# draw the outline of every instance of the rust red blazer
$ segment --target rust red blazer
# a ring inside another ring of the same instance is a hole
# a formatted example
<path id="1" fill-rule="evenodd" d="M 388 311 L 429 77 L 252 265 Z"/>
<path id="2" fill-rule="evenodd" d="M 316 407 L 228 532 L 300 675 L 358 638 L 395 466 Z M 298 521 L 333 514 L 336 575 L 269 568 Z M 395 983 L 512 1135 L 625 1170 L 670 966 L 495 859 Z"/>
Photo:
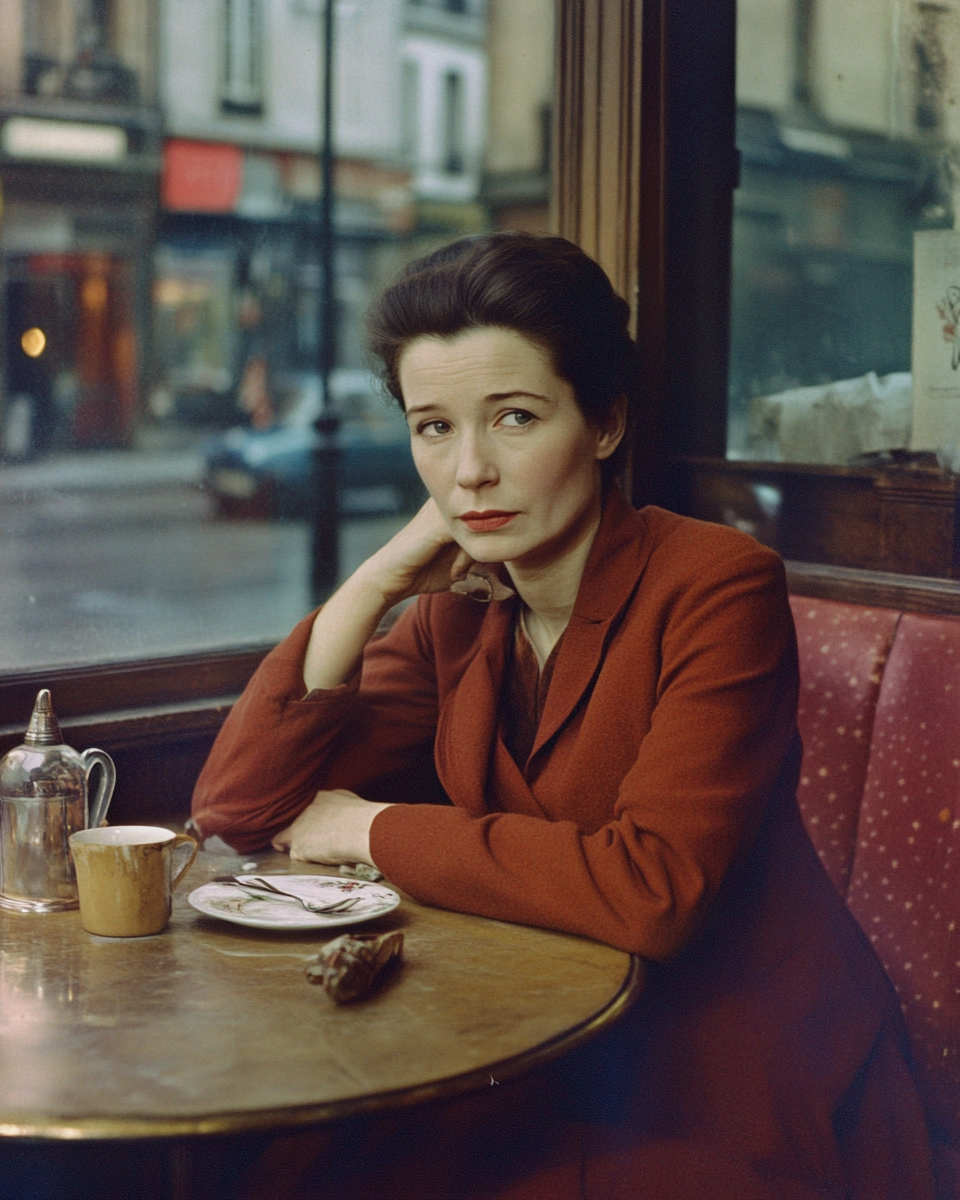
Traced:
<path id="1" fill-rule="evenodd" d="M 311 622 L 309 617 L 268 656 L 229 716 L 196 788 L 193 817 L 205 836 L 217 834 L 243 852 L 263 845 L 324 787 L 345 787 L 372 798 L 406 800 L 378 814 L 371 829 L 372 856 L 387 878 L 418 898 L 437 905 L 586 935 L 654 960 L 645 997 L 621 1033 L 620 1068 L 629 1075 L 615 1140 L 581 1168 L 590 1196 L 619 1196 L 627 1178 L 658 1196 L 863 1196 L 918 1200 L 931 1194 L 925 1130 L 896 1003 L 872 951 L 824 874 L 802 826 L 794 798 L 800 754 L 795 718 L 798 682 L 795 641 L 781 560 L 745 535 L 650 508 L 637 513 L 616 492 L 609 497 L 558 657 L 536 742 L 522 770 L 499 738 L 498 702 L 517 601 L 480 605 L 451 593 L 419 598 L 387 636 L 367 646 L 361 673 L 340 687 L 304 697 L 301 670 Z M 451 804 L 416 803 L 436 792 L 433 767 Z M 729 1170 L 730 1192 L 702 1191 Z"/>

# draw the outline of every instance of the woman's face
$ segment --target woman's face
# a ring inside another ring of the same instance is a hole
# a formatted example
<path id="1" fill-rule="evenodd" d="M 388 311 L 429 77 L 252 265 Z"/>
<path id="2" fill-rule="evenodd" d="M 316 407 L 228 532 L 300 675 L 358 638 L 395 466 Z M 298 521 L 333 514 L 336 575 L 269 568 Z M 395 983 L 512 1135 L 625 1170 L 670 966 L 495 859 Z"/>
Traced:
<path id="1" fill-rule="evenodd" d="M 448 338 L 427 336 L 414 340 L 401 355 L 399 374 L 416 467 L 458 543 L 477 561 L 506 563 L 535 568 L 561 557 L 599 517 L 601 487 L 600 462 L 614 452 L 622 434 L 622 416 L 608 432 L 588 424 L 577 404 L 572 386 L 556 374 L 544 350 L 515 331 L 486 326 Z"/>

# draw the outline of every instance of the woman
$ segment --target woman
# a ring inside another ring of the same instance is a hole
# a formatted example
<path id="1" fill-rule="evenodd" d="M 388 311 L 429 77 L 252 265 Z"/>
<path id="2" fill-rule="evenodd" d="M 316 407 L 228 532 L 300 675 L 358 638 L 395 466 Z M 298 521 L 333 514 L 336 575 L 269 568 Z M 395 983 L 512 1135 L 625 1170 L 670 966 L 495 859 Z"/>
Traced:
<path id="1" fill-rule="evenodd" d="M 872 952 L 820 867 L 797 812 L 797 662 L 781 562 L 747 536 L 650 508 L 634 512 L 614 485 L 636 397 L 635 349 L 627 331 L 627 309 L 596 264 L 562 239 L 499 234 L 457 243 L 411 266 L 372 308 L 371 341 L 410 426 L 414 460 L 432 497 L 416 517 L 266 659 L 229 717 L 197 787 L 193 816 L 200 830 L 248 851 L 267 842 L 318 863 L 368 862 L 420 900 L 450 908 L 587 935 L 650 959 L 649 982 L 641 1002 L 607 1040 L 505 1095 L 454 1105 L 425 1119 L 427 1155 L 381 1149 L 403 1139 L 372 1128 L 364 1157 L 381 1155 L 369 1187 L 378 1196 L 709 1197 L 878 1197 L 914 1200 L 931 1196 L 925 1129 L 894 996 Z M 372 637 L 385 613 L 416 596 L 385 638 Z M 500 597 L 483 606 L 450 588 L 470 574 L 467 588 Z"/>

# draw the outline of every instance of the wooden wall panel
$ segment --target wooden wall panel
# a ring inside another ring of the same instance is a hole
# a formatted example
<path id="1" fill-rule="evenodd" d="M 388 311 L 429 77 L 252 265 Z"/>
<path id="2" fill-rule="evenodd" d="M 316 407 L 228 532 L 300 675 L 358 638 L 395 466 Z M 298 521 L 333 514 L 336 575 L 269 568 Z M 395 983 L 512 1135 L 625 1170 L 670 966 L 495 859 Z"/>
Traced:
<path id="1" fill-rule="evenodd" d="M 732 203 L 738 163 L 735 145 L 735 0 L 559 0 L 557 31 L 557 112 L 553 226 L 598 260 L 631 306 L 642 363 L 645 400 L 634 439 L 632 492 L 635 503 L 679 504 L 667 462 L 675 454 L 722 455 L 725 451 Z"/>
<path id="2" fill-rule="evenodd" d="M 960 478 L 933 466 L 879 467 L 750 462 L 691 457 L 675 460 L 672 468 L 684 511 L 703 519 L 740 527 L 791 560 L 909 576 L 960 579 Z"/>
<path id="3" fill-rule="evenodd" d="M 553 227 L 563 236 L 579 244 L 605 268 L 619 294 L 627 298 L 636 314 L 640 221 L 640 141 L 642 40 L 641 36 L 642 4 L 639 0 L 559 0 L 557 24 L 557 71 L 558 89 Z"/>

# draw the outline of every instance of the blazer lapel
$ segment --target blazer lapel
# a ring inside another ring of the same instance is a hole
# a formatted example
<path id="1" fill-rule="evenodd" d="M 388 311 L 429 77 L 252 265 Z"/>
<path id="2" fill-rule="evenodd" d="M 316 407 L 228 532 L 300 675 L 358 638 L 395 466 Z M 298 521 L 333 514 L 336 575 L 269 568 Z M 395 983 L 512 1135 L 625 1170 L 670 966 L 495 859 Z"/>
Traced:
<path id="1" fill-rule="evenodd" d="M 530 785 L 502 739 L 498 734 L 493 749 L 492 772 L 496 781 L 498 801 L 496 811 L 506 811 L 539 817 L 548 816 L 538 801 Z"/>
<path id="2" fill-rule="evenodd" d="M 457 805 L 478 816 L 490 811 L 486 798 L 487 777 L 492 767 L 492 750 L 499 726 L 498 703 L 517 601 L 494 601 L 489 606 L 479 631 L 477 650 L 440 713 L 435 755 L 438 774 L 445 789 Z"/>
<path id="3" fill-rule="evenodd" d="M 605 620 L 592 622 L 581 621 L 573 616 L 564 634 L 532 750 L 531 759 L 546 745 L 568 719 L 590 686 L 601 664 L 609 622 Z"/>
<path id="4" fill-rule="evenodd" d="M 616 624 L 616 619 L 631 599 L 639 583 L 651 549 L 645 534 L 646 521 L 615 488 L 607 498 L 602 518 L 586 566 L 573 613 L 562 640 L 533 749 L 531 759 L 551 740 L 569 718 L 592 684 L 601 666 L 606 642 Z"/>
<path id="5" fill-rule="evenodd" d="M 522 774 L 503 745 L 498 745 L 500 716 L 498 709 L 508 647 L 518 601 L 491 602 L 480 627 L 477 650 L 446 703 L 442 706 L 436 743 L 436 765 L 442 785 L 457 804 L 478 817 L 492 810 L 487 800 L 489 775 L 494 772 L 498 788 L 509 791 L 509 810 L 543 814 Z M 531 758 L 540 751 L 569 718 L 599 672 L 607 639 L 614 629 L 617 617 L 635 592 L 650 553 L 643 517 L 614 489 L 606 500 L 604 511 L 587 563 L 574 611 L 563 638 Z"/>

